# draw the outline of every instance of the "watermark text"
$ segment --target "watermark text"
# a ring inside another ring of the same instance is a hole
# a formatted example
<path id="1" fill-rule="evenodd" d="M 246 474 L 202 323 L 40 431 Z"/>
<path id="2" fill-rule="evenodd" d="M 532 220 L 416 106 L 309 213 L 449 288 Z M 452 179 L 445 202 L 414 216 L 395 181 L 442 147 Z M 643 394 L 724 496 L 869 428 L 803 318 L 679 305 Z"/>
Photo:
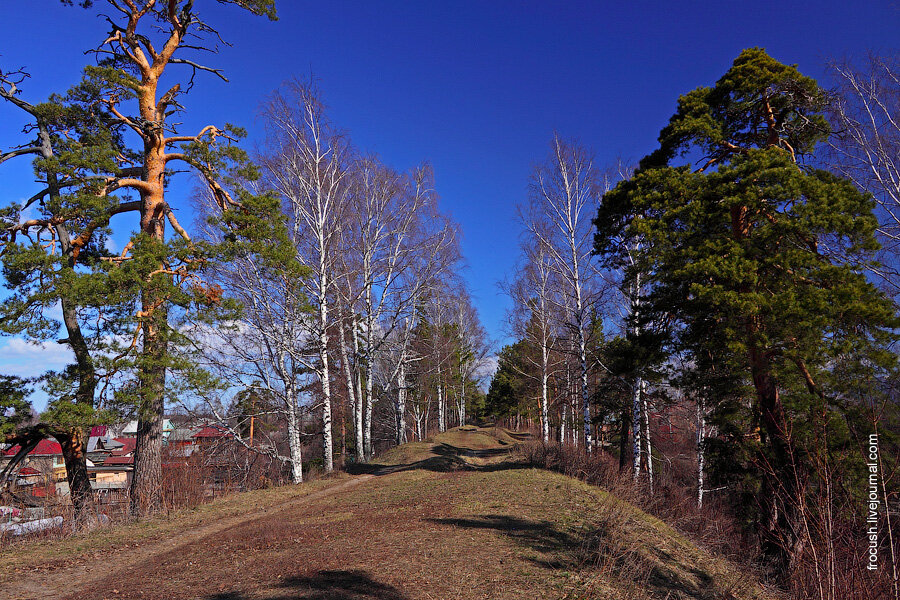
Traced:
<path id="1" fill-rule="evenodd" d="M 879 486 L 879 460 L 878 435 L 874 433 L 869 436 L 868 446 L 866 451 L 868 478 L 866 502 L 867 511 L 866 530 L 868 542 L 867 557 L 867 570 L 878 570 L 878 552 L 879 540 L 878 519 L 880 504 L 878 492 Z"/>

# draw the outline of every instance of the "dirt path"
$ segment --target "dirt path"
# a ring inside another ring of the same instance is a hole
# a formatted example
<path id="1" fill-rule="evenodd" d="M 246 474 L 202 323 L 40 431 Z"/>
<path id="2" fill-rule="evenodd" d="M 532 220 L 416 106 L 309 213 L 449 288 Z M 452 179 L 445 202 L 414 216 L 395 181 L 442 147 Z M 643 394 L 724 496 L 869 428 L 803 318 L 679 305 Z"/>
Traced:
<path id="1" fill-rule="evenodd" d="M 554 473 L 528 468 L 508 453 L 517 440 L 492 431 L 468 429 L 443 433 L 432 442 L 409 444 L 389 453 L 380 464 L 360 468 L 371 471 L 348 480 L 313 484 L 327 487 L 288 499 L 284 487 L 262 492 L 268 508 L 224 516 L 209 524 L 188 523 L 153 542 L 127 545 L 108 552 L 69 550 L 69 558 L 33 562 L 13 578 L 0 579 L 0 598 L 67 598 L 73 600 L 184 598 L 208 600 L 469 600 L 647 598 L 745 599 L 765 597 L 742 574 L 730 572 L 723 562 L 698 550 L 663 524 L 599 490 Z"/>
<path id="2" fill-rule="evenodd" d="M 275 516 L 281 512 L 291 510 L 302 504 L 314 502 L 329 496 L 351 489 L 374 476 L 369 474 L 363 474 L 318 491 L 292 499 L 285 504 L 225 518 L 186 531 L 180 535 L 129 547 L 119 548 L 103 556 L 102 562 L 89 558 L 76 558 L 61 564 L 51 564 L 24 569 L 17 569 L 17 574 L 12 581 L 5 582 L 0 590 L 0 599 L 33 600 L 65 597 L 77 589 L 90 589 L 96 583 L 109 578 L 109 570 L 105 565 L 114 565 L 117 571 L 133 575 L 139 570 L 140 566 L 160 555 L 179 552 L 183 548 L 207 538 L 213 538 L 221 532 L 256 519 Z M 114 592 L 112 596 L 120 596 Z"/>

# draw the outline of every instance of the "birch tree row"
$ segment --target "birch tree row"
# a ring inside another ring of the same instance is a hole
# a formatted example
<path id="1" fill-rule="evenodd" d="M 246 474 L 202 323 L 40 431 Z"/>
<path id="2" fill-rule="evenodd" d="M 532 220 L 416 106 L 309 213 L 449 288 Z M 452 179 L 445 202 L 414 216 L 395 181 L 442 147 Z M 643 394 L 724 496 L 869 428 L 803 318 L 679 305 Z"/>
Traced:
<path id="1" fill-rule="evenodd" d="M 431 427 L 443 431 L 451 424 L 464 424 L 487 346 L 485 336 L 459 274 L 462 263 L 457 225 L 440 212 L 431 168 L 425 163 L 403 173 L 356 149 L 328 117 L 316 82 L 294 80 L 273 96 L 265 107 L 266 140 L 259 157 L 263 177 L 255 193 L 269 192 L 281 199 L 281 211 L 288 233 L 284 255 L 274 262 L 248 253 L 219 268 L 218 277 L 226 296 L 240 301 L 241 313 L 230 325 L 206 334 L 198 348 L 207 364 L 232 386 L 257 388 L 279 401 L 278 413 L 286 420 L 289 452 L 277 453 L 271 444 L 259 449 L 291 465 L 293 481 L 302 481 L 303 446 L 320 437 L 323 468 L 327 473 L 335 469 L 335 455 L 361 462 L 371 460 L 377 448 L 427 436 Z"/>

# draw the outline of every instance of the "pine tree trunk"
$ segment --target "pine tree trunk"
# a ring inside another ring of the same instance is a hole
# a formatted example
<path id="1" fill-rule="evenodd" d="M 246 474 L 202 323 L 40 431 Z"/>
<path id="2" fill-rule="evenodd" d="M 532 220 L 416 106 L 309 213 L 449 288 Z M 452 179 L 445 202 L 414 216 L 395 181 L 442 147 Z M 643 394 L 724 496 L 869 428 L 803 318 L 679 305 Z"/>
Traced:
<path id="1" fill-rule="evenodd" d="M 162 432 L 166 370 L 164 361 L 167 351 L 167 343 L 159 329 L 166 323 L 167 311 L 164 306 L 158 306 L 144 324 L 144 346 L 142 356 L 144 362 L 140 374 L 140 400 L 130 504 L 132 513 L 138 516 L 146 516 L 162 508 Z M 151 289 L 143 293 L 145 306 L 154 306 L 156 296 Z"/>
<path id="2" fill-rule="evenodd" d="M 61 446 L 76 521 L 83 521 L 95 515 L 95 502 L 90 483 L 86 460 L 84 433 L 81 428 L 73 427 L 56 436 Z M 93 407 L 96 381 L 94 367 L 87 344 L 83 337 L 75 309 L 67 298 L 63 297 L 61 301 L 63 320 L 68 336 L 68 342 L 76 358 L 76 368 L 78 375 L 78 387 L 76 394 L 76 403 Z M 57 232 L 66 236 L 65 243 L 61 238 L 61 245 L 68 245 L 68 234 L 59 227 Z M 69 264 L 74 269 L 74 259 Z"/>
<path id="3" fill-rule="evenodd" d="M 95 504 L 87 469 L 83 433 L 75 428 L 62 432 L 58 440 L 61 446 L 76 521 L 83 521 L 95 512 Z M 96 382 L 94 364 L 88 347 L 81 330 L 75 304 L 64 294 L 60 294 L 63 323 L 66 329 L 68 343 L 76 359 L 76 369 L 78 380 L 78 388 L 75 395 L 76 403 L 93 407 Z M 62 255 L 66 257 L 67 268 L 74 271 L 76 263 L 77 253 L 65 224 L 59 222 L 55 227 Z M 54 154 L 50 135 L 44 120 L 38 117 L 38 137 L 41 143 L 41 155 L 46 159 L 52 158 Z M 57 174 L 50 170 L 47 174 L 49 196 L 52 202 L 59 198 L 60 190 Z"/>
<path id="4" fill-rule="evenodd" d="M 162 508 L 162 424 L 165 407 L 164 401 L 166 372 L 168 314 L 164 292 L 156 286 L 159 279 L 146 281 L 141 294 L 141 311 L 143 342 L 139 372 L 140 394 L 138 412 L 138 425 L 130 503 L 132 512 L 142 517 Z M 144 122 L 161 124 L 144 141 L 140 221 L 140 232 L 157 244 L 165 244 L 165 212 L 168 207 L 165 201 L 165 179 L 166 157 L 164 114 L 159 114 L 156 93 L 159 77 L 162 73 L 162 68 L 143 69 L 138 101 L 140 115 Z M 168 275 L 158 274 L 155 278 L 168 278 Z"/>
<path id="5" fill-rule="evenodd" d="M 759 462 L 772 472 L 763 475 L 762 502 L 762 550 L 769 563 L 784 581 L 794 569 L 804 547 L 795 481 L 799 475 L 793 471 L 801 466 L 793 464 L 789 443 L 786 436 L 787 426 L 784 410 L 767 353 L 751 345 L 749 350 L 752 378 L 758 396 L 759 412 L 767 444 L 763 444 L 771 449 L 771 457 L 761 456 Z"/>
<path id="6" fill-rule="evenodd" d="M 85 443 L 85 437 L 82 429 L 76 427 L 70 429 L 64 434 L 58 434 L 54 436 L 60 443 L 66 468 L 67 481 L 69 486 L 70 497 L 75 513 L 75 521 L 83 523 L 91 517 L 95 505 L 86 464 Z"/>

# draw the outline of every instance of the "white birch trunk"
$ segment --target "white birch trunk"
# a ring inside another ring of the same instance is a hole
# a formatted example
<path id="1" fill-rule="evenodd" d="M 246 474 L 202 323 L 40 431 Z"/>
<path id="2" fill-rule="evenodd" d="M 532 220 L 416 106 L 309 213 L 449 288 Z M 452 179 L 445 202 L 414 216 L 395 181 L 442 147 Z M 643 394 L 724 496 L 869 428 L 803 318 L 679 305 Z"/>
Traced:
<path id="1" fill-rule="evenodd" d="M 704 479 L 705 459 L 704 444 L 706 423 L 705 422 L 705 404 L 701 395 L 697 401 L 697 498 L 697 507 L 702 510 L 704 495 Z"/>
<path id="2" fill-rule="evenodd" d="M 570 390 L 570 432 L 573 446 L 577 448 L 580 444 L 580 439 L 577 429 L 577 416 L 578 410 L 577 401 L 577 397 L 574 390 Z"/>
<path id="3" fill-rule="evenodd" d="M 349 360 L 349 356 L 343 322 L 339 323 L 339 340 L 341 356 L 341 361 L 343 364 L 343 371 L 346 383 L 348 397 L 351 408 L 353 422 L 355 427 L 357 415 L 359 409 L 354 387 L 354 380 L 351 369 Z"/>
<path id="4" fill-rule="evenodd" d="M 578 335 L 581 378 L 580 384 L 582 407 L 584 423 L 584 439 L 586 452 L 591 453 L 593 444 L 592 428 L 588 388 L 588 375 L 586 351 L 586 343 L 583 330 L 579 329 Z"/>
<path id="5" fill-rule="evenodd" d="M 542 344 L 542 357 L 541 380 L 541 416 L 542 438 L 544 443 L 549 443 L 549 417 L 548 394 L 548 354 L 546 344 Z"/>
<path id="6" fill-rule="evenodd" d="M 364 431 L 364 401 L 362 381 L 362 370 L 358 369 L 357 376 L 355 383 L 356 387 L 357 409 L 355 417 L 356 457 L 358 462 L 365 462 L 366 458 L 365 450 Z M 358 326 L 355 316 L 353 321 L 353 330 L 352 335 L 354 347 L 354 353 L 359 357 L 359 343 Z"/>
<path id="7" fill-rule="evenodd" d="M 366 391 L 364 405 L 364 439 L 365 455 L 367 460 L 371 459 L 373 455 L 372 432 L 372 427 L 374 380 L 374 355 L 372 334 L 372 330 L 368 329 L 366 337 Z M 373 323 L 368 318 L 367 328 L 372 327 Z"/>
<path id="8" fill-rule="evenodd" d="M 320 370 L 319 374 L 322 392 L 323 412 L 323 460 L 325 473 L 333 472 L 333 445 L 332 416 L 329 363 L 328 358 L 328 337 L 327 332 L 328 318 L 327 299 L 325 291 L 327 287 L 327 273 L 325 269 L 325 251 L 323 246 L 320 263 L 321 267 L 320 273 L 321 289 L 319 300 L 319 337 L 318 335 L 320 362 Z"/>
<path id="9" fill-rule="evenodd" d="M 365 284 L 365 322 L 366 328 L 365 345 L 366 367 L 366 394 L 363 402 L 364 410 L 364 447 L 366 460 L 370 460 L 373 456 L 372 427 L 375 358 L 374 353 L 374 328 L 375 320 L 372 290 L 370 258 L 367 254 L 364 258 L 363 273 Z"/>
<path id="10" fill-rule="evenodd" d="M 641 429 L 642 418 L 641 417 L 641 405 L 642 380 L 639 376 L 635 381 L 633 389 L 632 418 L 632 426 L 633 468 L 633 477 L 636 483 L 639 479 L 641 468 L 642 438 Z"/>
<path id="11" fill-rule="evenodd" d="M 646 397 L 646 381 L 641 378 L 640 387 L 642 398 L 642 406 L 644 433 L 643 435 L 645 444 L 647 477 L 650 493 L 653 494 L 654 485 L 653 476 L 652 450 L 649 421 L 649 414 L 648 405 Z"/>
<path id="12" fill-rule="evenodd" d="M 414 419 L 415 423 L 415 428 L 416 440 L 420 441 L 424 439 L 423 431 L 424 419 L 424 413 L 419 406 L 414 403 L 413 414 Z"/>
<path id="13" fill-rule="evenodd" d="M 440 433 L 446 431 L 446 427 L 445 410 L 442 386 L 439 380 L 437 387 L 438 420 L 438 428 Z M 440 378 L 440 371 L 438 371 L 439 376 Z"/>
<path id="14" fill-rule="evenodd" d="M 567 403 L 563 402 L 560 412 L 560 424 L 559 439 L 560 443 L 564 445 L 568 443 L 567 436 Z"/>
<path id="15" fill-rule="evenodd" d="M 405 360 L 401 359 L 397 380 L 398 390 L 397 394 L 396 415 L 396 439 L 398 446 L 407 442 L 406 430 L 406 394 L 407 396 L 406 381 Z"/>
<path id="16" fill-rule="evenodd" d="M 462 427 L 465 423 L 466 416 L 465 383 L 465 374 L 461 371 L 461 376 L 462 381 L 461 388 L 461 393 L 459 397 L 457 406 L 458 410 L 458 425 Z"/>
<path id="17" fill-rule="evenodd" d="M 288 438 L 290 450 L 292 481 L 295 484 L 303 483 L 302 452 L 299 420 L 296 406 L 291 406 L 287 412 L 288 422 Z"/>

